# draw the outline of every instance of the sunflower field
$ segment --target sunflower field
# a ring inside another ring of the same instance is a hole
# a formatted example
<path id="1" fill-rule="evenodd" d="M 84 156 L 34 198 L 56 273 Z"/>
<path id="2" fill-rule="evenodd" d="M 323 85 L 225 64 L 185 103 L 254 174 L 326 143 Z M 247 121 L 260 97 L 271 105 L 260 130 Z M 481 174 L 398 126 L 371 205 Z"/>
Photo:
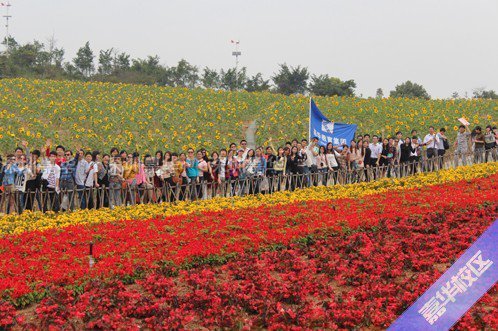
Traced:
<path id="1" fill-rule="evenodd" d="M 99 149 L 107 151 L 113 146 L 145 152 L 153 152 L 157 149 L 181 151 L 191 146 L 212 150 L 224 147 L 243 138 L 243 124 L 253 120 L 258 120 L 257 143 L 264 144 L 270 136 L 275 143 L 283 143 L 289 139 L 307 137 L 309 97 L 300 95 L 288 96 L 266 92 L 260 93 L 236 92 L 93 82 L 59 81 L 24 79 L 5 79 L 0 81 L 0 129 L 1 153 L 11 151 L 23 140 L 27 140 L 32 148 L 38 148 L 49 138 L 70 148 Z M 498 100 L 469 99 L 453 100 L 367 99 L 344 97 L 316 97 L 315 101 L 325 115 L 333 121 L 358 124 L 358 133 L 391 134 L 399 130 L 406 134 L 412 129 L 418 129 L 420 133 L 425 133 L 429 125 L 448 128 L 450 139 L 455 137 L 459 117 L 466 117 L 472 125 L 498 125 Z"/>

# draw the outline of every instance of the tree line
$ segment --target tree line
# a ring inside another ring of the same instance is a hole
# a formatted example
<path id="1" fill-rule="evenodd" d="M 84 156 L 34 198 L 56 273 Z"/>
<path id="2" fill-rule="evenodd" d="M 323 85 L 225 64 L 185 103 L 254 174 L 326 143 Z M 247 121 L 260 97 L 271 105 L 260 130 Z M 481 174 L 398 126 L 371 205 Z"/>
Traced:
<path id="1" fill-rule="evenodd" d="M 245 90 L 249 92 L 268 91 L 287 95 L 308 93 L 320 96 L 355 96 L 356 82 L 352 79 L 344 81 L 326 74 L 315 75 L 310 73 L 308 68 L 299 65 L 294 67 L 282 63 L 270 79 L 265 79 L 261 73 L 249 76 L 246 67 L 216 70 L 206 67 L 200 68 L 183 59 L 174 66 L 168 67 L 161 64 L 158 55 L 142 58 L 133 58 L 125 52 L 120 52 L 113 48 L 102 50 L 95 54 L 88 41 L 80 48 L 72 60 L 65 61 L 65 49 L 56 47 L 53 39 L 47 44 L 36 41 L 20 44 L 14 38 L 10 37 L 2 42 L 8 48 L 0 56 L 0 78 L 27 77 L 51 79 L 65 79 L 89 81 L 117 82 L 177 87 L 219 89 L 231 91 L 238 90 Z M 389 93 L 389 97 L 402 97 L 430 99 L 430 96 L 422 85 L 408 81 L 398 85 Z M 493 90 L 476 89 L 473 94 L 474 98 L 485 98 L 498 99 L 498 95 Z M 376 97 L 381 98 L 385 96 L 381 88 L 376 90 Z M 456 91 L 451 97 L 458 98 Z"/>

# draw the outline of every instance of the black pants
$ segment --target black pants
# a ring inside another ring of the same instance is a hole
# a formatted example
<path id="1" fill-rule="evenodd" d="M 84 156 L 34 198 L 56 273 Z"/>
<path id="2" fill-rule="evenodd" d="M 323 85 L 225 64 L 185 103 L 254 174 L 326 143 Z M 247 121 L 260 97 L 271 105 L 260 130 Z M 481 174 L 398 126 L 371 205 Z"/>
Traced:
<path id="1" fill-rule="evenodd" d="M 440 170 L 443 169 L 444 163 L 444 157 L 446 150 L 442 149 L 438 149 L 437 151 L 439 168 Z"/>
<path id="2" fill-rule="evenodd" d="M 56 212 L 58 212 L 60 208 L 59 198 L 59 194 L 55 191 L 55 188 L 53 188 L 47 187 L 46 191 L 44 193 L 46 194 L 44 204 L 43 211 L 45 212 L 50 210 Z"/>
<path id="3" fill-rule="evenodd" d="M 100 186 L 97 190 L 96 208 L 98 209 L 102 207 L 109 207 L 109 191 L 110 183 L 108 182 L 99 181 Z"/>
<path id="4" fill-rule="evenodd" d="M 417 173 L 417 164 L 419 161 L 419 156 L 411 156 L 409 157 L 410 167 L 410 173 L 413 174 Z"/>
<path id="5" fill-rule="evenodd" d="M 437 155 L 437 149 L 435 148 L 428 148 L 427 151 L 427 171 L 433 171 L 435 166 L 433 158 L 435 158 Z"/>
<path id="6" fill-rule="evenodd" d="M 32 210 L 34 209 L 34 205 L 35 201 L 37 202 L 38 206 L 38 210 L 42 210 L 41 193 L 40 195 L 41 184 L 39 180 L 37 179 L 33 179 L 35 180 L 29 180 L 26 182 L 25 201 L 26 199 L 25 209 Z"/>
<path id="7" fill-rule="evenodd" d="M 371 169 L 372 169 L 373 179 L 375 180 L 377 178 L 377 174 L 376 174 L 378 166 L 377 163 L 378 158 L 371 158 L 369 161 Z M 380 164 L 380 161 L 379 162 Z"/>

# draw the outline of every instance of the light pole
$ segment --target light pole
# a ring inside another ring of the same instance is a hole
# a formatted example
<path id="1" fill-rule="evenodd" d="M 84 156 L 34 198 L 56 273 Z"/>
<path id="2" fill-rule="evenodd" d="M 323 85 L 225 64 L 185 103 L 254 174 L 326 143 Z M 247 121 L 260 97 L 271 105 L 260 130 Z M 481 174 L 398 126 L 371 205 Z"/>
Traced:
<path id="1" fill-rule="evenodd" d="M 6 52 L 8 55 L 9 49 L 9 19 L 13 16 L 9 15 L 9 9 L 11 6 L 10 2 L 5 2 L 7 3 L 0 3 L 2 7 L 5 7 L 6 9 L 6 14 L 2 16 L 6 19 L 6 26 L 5 24 L 6 30 Z"/>
<path id="2" fill-rule="evenodd" d="M 241 56 L 241 51 L 240 53 L 239 47 L 240 41 L 236 40 L 231 40 L 231 43 L 234 44 L 235 49 L 232 53 L 232 56 L 235 56 L 235 83 L 236 91 L 238 88 L 238 80 L 237 76 L 238 74 L 238 70 L 239 56 Z"/>

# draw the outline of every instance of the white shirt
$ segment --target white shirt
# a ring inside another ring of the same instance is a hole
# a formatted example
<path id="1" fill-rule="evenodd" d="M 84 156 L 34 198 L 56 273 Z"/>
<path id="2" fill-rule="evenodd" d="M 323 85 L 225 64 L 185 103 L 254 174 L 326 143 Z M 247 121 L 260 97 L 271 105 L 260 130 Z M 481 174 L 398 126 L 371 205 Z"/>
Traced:
<path id="1" fill-rule="evenodd" d="M 382 152 L 382 144 L 378 142 L 377 144 L 371 143 L 370 142 L 369 147 L 371 151 L 371 158 L 373 159 L 377 159 L 378 157 Z"/>
<path id="2" fill-rule="evenodd" d="M 305 152 L 307 156 L 306 162 L 306 166 L 310 167 L 317 164 L 316 159 L 316 155 L 315 157 L 314 153 L 318 153 L 318 147 L 316 146 L 312 147 L 311 145 L 308 145 L 306 148 Z"/>
<path id="3" fill-rule="evenodd" d="M 328 153 L 326 154 L 326 158 L 328 165 L 329 169 L 331 169 L 334 167 L 338 167 L 338 163 L 336 157 L 340 157 L 340 154 L 336 151 L 334 149 L 334 153 Z"/>
<path id="4" fill-rule="evenodd" d="M 249 150 L 249 148 L 245 148 L 243 152 L 242 158 L 244 161 L 247 157 L 247 154 Z"/>
<path id="5" fill-rule="evenodd" d="M 15 184 L 16 190 L 21 192 L 25 192 L 26 187 L 26 183 L 28 179 L 31 175 L 32 174 L 31 169 L 27 166 L 19 169 L 23 171 L 15 177 Z"/>
<path id="6" fill-rule="evenodd" d="M 220 157 L 219 162 L 219 166 L 218 177 L 222 179 L 225 179 L 226 175 L 226 171 L 227 159 L 226 157 Z"/>
<path id="7" fill-rule="evenodd" d="M 444 140 L 440 133 L 437 133 L 436 136 L 438 140 L 437 141 L 436 145 L 437 149 L 442 150 L 444 150 Z"/>
<path id="8" fill-rule="evenodd" d="M 411 146 L 414 150 L 416 152 L 411 152 L 410 150 L 410 157 L 413 156 L 418 156 L 417 153 L 417 149 L 420 148 L 412 143 Z"/>
<path id="9" fill-rule="evenodd" d="M 93 187 L 94 183 L 94 174 L 98 172 L 98 165 L 95 162 L 87 163 L 87 164 L 85 168 L 85 173 L 87 172 L 89 173 L 84 175 L 87 176 L 85 183 L 85 186 L 88 187 Z"/>
<path id="10" fill-rule="evenodd" d="M 425 146 L 428 148 L 437 148 L 437 143 L 439 142 L 439 138 L 436 134 L 430 135 L 432 134 L 427 134 L 424 138 L 424 139 L 423 143 L 428 145 Z"/>
<path id="11" fill-rule="evenodd" d="M 76 184 L 80 186 L 84 186 L 85 184 L 85 180 L 86 176 L 85 171 L 87 168 L 88 164 L 86 160 L 84 159 L 80 160 L 79 159 L 78 164 L 76 169 L 76 173 L 75 180 Z"/>
<path id="12" fill-rule="evenodd" d="M 56 180 L 60 178 L 60 167 L 56 164 L 53 165 L 49 164 L 44 170 L 43 174 L 42 175 L 42 179 L 49 181 L 47 186 L 50 188 L 55 188 L 56 184 Z"/>

